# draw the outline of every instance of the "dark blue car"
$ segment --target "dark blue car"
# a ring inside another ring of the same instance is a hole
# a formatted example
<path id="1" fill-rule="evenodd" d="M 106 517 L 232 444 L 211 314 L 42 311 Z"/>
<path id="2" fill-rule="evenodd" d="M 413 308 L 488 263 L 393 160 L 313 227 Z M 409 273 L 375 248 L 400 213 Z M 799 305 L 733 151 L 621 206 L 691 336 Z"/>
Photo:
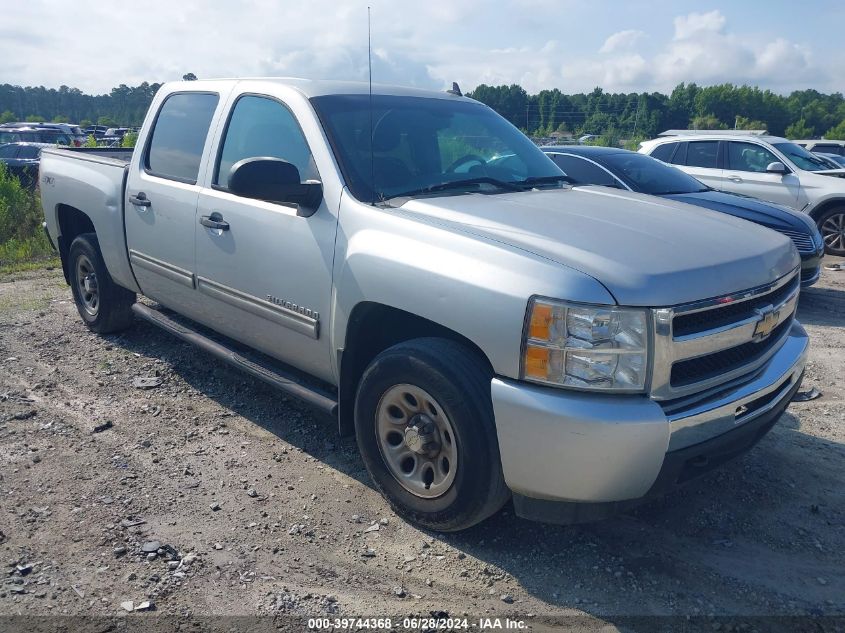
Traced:
<path id="1" fill-rule="evenodd" d="M 824 249 L 823 240 L 814 222 L 806 215 L 779 205 L 740 195 L 711 189 L 688 174 L 649 156 L 621 149 L 591 146 L 560 146 L 541 148 L 567 175 L 575 184 L 608 186 L 671 199 L 725 213 L 757 223 L 782 233 L 793 241 L 801 257 L 801 287 L 811 286 L 818 280 Z"/>

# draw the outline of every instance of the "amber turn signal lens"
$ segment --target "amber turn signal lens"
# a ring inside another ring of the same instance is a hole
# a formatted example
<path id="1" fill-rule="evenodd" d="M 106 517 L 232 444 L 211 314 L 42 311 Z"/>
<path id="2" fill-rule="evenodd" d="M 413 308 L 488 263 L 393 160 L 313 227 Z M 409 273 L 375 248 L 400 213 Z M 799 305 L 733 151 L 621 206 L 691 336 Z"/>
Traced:
<path id="1" fill-rule="evenodd" d="M 552 306 L 539 303 L 535 303 L 531 314 L 529 328 L 529 336 L 534 339 L 543 340 L 549 340 L 550 328 L 552 321 Z"/>
<path id="2" fill-rule="evenodd" d="M 527 377 L 546 380 L 548 376 L 548 371 L 550 359 L 550 350 L 543 348 L 530 346 L 526 348 L 524 363 L 524 375 Z"/>

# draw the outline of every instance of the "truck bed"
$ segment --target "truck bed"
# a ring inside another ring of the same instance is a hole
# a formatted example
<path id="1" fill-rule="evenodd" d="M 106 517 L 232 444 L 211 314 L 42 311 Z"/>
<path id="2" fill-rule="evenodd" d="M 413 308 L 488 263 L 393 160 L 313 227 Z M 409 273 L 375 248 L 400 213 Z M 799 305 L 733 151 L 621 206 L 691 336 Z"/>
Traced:
<path id="1" fill-rule="evenodd" d="M 78 158 L 116 164 L 122 167 L 130 163 L 133 154 L 134 148 L 97 147 L 95 148 L 80 147 L 78 148 L 49 148 L 50 153 L 56 153 L 72 155 L 74 158 Z"/>
<path id="2" fill-rule="evenodd" d="M 39 179 L 42 204 L 49 233 L 57 242 L 60 252 L 64 253 L 70 245 L 62 235 L 62 227 L 59 221 L 60 211 L 71 209 L 85 214 L 90 221 L 98 238 L 106 265 L 113 279 L 118 283 L 131 290 L 138 290 L 128 260 L 124 230 L 124 202 L 126 179 L 133 152 L 133 148 L 84 148 L 62 149 L 49 147 L 42 150 L 39 169 Z"/>

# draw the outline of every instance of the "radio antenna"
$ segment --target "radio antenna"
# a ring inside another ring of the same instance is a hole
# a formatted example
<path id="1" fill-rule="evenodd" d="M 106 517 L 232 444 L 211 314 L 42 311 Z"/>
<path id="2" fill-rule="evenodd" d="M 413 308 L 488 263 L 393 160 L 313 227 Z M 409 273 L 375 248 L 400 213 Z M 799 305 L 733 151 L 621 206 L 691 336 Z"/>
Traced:
<path id="1" fill-rule="evenodd" d="M 372 74 L 371 36 L 371 9 L 369 5 L 367 8 L 368 28 L 368 61 L 369 83 L 369 116 L 370 138 L 371 168 L 372 205 L 375 206 L 376 196 L 374 157 L 374 149 L 373 145 L 374 141 L 373 112 Z"/>

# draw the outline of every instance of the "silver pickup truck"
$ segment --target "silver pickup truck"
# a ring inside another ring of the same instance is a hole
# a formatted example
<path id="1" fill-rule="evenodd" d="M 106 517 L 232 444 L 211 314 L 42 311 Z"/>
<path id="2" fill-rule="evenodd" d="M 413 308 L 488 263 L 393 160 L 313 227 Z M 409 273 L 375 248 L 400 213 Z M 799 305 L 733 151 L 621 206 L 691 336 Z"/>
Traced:
<path id="1" fill-rule="evenodd" d="M 487 107 L 453 91 L 439 93 L 354 83 L 247 79 L 166 84 L 154 98 L 134 151 L 46 149 L 41 156 L 40 186 L 48 231 L 58 250 L 81 317 L 90 329 L 103 334 L 129 327 L 138 316 L 336 417 L 341 433 L 354 434 L 374 483 L 401 516 L 426 528 L 449 531 L 466 528 L 490 516 L 512 497 L 518 515 L 548 522 L 586 522 L 617 512 L 683 483 L 749 448 L 775 424 L 801 383 L 808 347 L 807 334 L 796 320 L 799 256 L 787 237 L 741 220 L 673 202 L 601 187 L 570 188 L 564 173 L 515 128 Z"/>

